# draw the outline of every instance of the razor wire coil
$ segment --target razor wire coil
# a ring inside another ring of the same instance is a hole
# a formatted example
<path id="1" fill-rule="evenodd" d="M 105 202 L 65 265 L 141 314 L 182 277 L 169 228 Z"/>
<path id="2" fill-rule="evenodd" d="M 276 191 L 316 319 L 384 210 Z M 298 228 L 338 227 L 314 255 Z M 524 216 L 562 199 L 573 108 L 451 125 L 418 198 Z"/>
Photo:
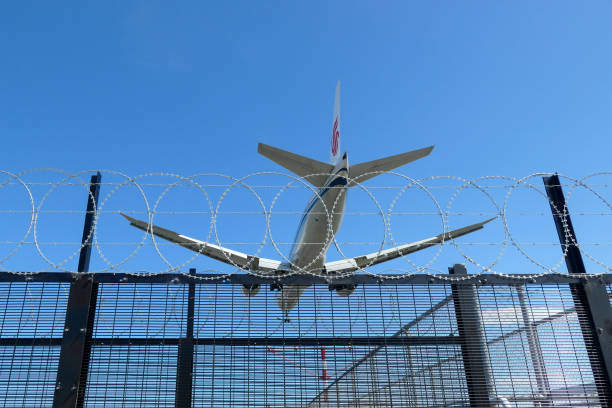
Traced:
<path id="1" fill-rule="evenodd" d="M 368 186 L 348 177 L 346 183 L 367 196 L 376 210 L 350 209 L 343 216 L 377 216 L 382 224 L 381 240 L 337 239 L 332 230 L 333 219 L 341 213 L 337 205 L 346 198 L 340 193 L 330 207 L 318 196 L 318 189 L 307 182 L 309 176 L 299 177 L 277 172 L 258 172 L 240 178 L 215 173 L 186 176 L 165 172 L 154 172 L 133 176 L 111 170 L 98 170 L 110 177 L 119 177 L 123 181 L 101 182 L 102 192 L 95 209 L 94 226 L 84 241 L 60 239 L 42 239 L 41 234 L 41 219 L 57 214 L 72 215 L 84 214 L 84 210 L 69 208 L 50 208 L 46 203 L 64 187 L 76 187 L 90 194 L 84 178 L 94 171 L 89 170 L 72 173 L 59 169 L 40 168 L 18 172 L 0 171 L 0 197 L 6 187 L 20 187 L 25 193 L 27 206 L 11 209 L 9 200 L 0 210 L 0 216 L 30 216 L 20 239 L 0 238 L 0 246 L 10 247 L 5 254 L 0 254 L 0 269 L 17 274 L 28 273 L 7 266 L 10 260 L 26 246 L 34 246 L 37 254 L 52 270 L 78 273 L 72 265 L 86 242 L 91 242 L 105 267 L 91 272 L 118 272 L 141 275 L 151 275 L 174 272 L 181 273 L 202 254 L 197 251 L 186 260 L 176 265 L 164 255 L 164 248 L 175 244 L 163 241 L 147 230 L 138 242 L 121 239 L 101 240 L 98 234 L 102 216 L 117 215 L 121 212 L 140 217 L 149 225 L 154 225 L 156 216 L 189 215 L 210 217 L 206 235 L 197 237 L 202 241 L 220 246 L 258 246 L 245 266 L 236 264 L 227 253 L 223 252 L 233 270 L 216 270 L 225 276 L 244 271 L 269 277 L 250 266 L 266 245 L 272 245 L 280 261 L 291 267 L 291 273 L 315 273 L 329 245 L 333 245 L 342 258 L 349 259 L 342 247 L 354 245 L 375 245 L 379 253 L 389 245 L 396 246 L 402 243 L 394 232 L 392 220 L 405 216 L 434 216 L 440 219 L 440 233 L 445 234 L 451 230 L 450 226 L 455 217 L 497 217 L 503 227 L 503 236 L 497 241 L 484 241 L 477 239 L 450 239 L 442 241 L 429 261 L 423 264 L 414 263 L 409 255 L 400 255 L 409 268 L 394 268 L 397 277 L 432 273 L 434 262 L 450 242 L 460 255 L 480 273 L 494 273 L 515 278 L 521 274 L 508 274 L 496 268 L 509 247 L 513 247 L 543 275 L 558 273 L 570 245 L 576 246 L 583 255 L 606 273 L 612 269 L 611 264 L 591 253 L 590 248 L 611 246 L 612 242 L 602 240 L 578 239 L 571 234 L 567 221 L 569 216 L 608 217 L 612 214 L 612 206 L 602 191 L 612 185 L 600 179 L 612 176 L 612 172 L 598 172 L 581 178 L 559 175 L 562 187 L 566 188 L 566 207 L 557 209 L 548 199 L 541 186 L 533 180 L 553 173 L 534 173 L 523 177 L 485 176 L 470 179 L 457 176 L 436 176 L 414 179 L 400 173 L 386 172 L 397 184 Z M 327 224 L 324 242 L 318 254 L 304 266 L 294 265 L 283 249 L 295 243 L 284 239 L 275 238 L 273 218 L 282 215 L 303 215 L 304 212 L 275 208 L 284 193 L 297 189 L 304 190 L 324 204 L 322 216 Z M 518 238 L 510 220 L 519 217 L 550 217 L 545 211 L 526 211 L 513 208 L 514 195 L 518 190 L 534 192 L 560 216 L 566 243 L 558 261 L 551 265 L 537 260 L 526 248 L 560 244 L 547 240 L 527 240 Z M 264 216 L 265 225 L 260 241 L 222 240 L 219 234 L 219 217 L 227 215 Z M 198 191 L 202 197 L 200 207 L 191 211 L 161 209 L 162 200 L 179 186 Z M 151 246 L 166 267 L 153 270 L 138 270 L 124 266 L 143 248 Z M 415 192 L 433 202 L 434 211 L 396 209 L 407 191 Z M 228 195 L 239 189 L 249 192 L 258 204 L 256 208 L 234 209 L 222 207 Z M 141 201 L 138 208 L 113 209 L 108 206 L 114 197 L 129 188 L 135 190 Z M 489 207 L 466 210 L 455 208 L 457 201 L 466 190 L 482 194 Z M 570 211 L 577 191 L 589 192 L 605 210 L 585 209 Z M 465 252 L 465 248 L 496 246 L 500 248 L 494 259 L 486 262 Z M 125 247 L 135 245 L 134 249 L 120 260 L 111 260 L 105 253 L 104 247 Z M 73 246 L 77 248 L 59 261 L 48 255 L 48 247 Z M 388 206 L 381 204 L 377 195 L 379 191 L 397 191 Z M 287 183 L 260 183 L 260 177 L 290 178 Z M 370 271 L 371 263 L 358 268 L 358 272 L 379 275 Z M 151 182 L 154 177 L 166 177 L 172 179 L 169 183 Z M 145 189 L 150 187 L 163 188 L 162 192 L 154 196 Z M 216 201 L 210 194 L 210 189 L 223 189 Z M 198 180 L 207 177 L 225 180 L 203 183 Z M 260 193 L 262 188 L 274 197 L 269 201 Z M 58 181 L 30 180 L 44 177 Z M 439 192 L 444 190 L 451 192 L 448 198 Z M 497 192 L 506 192 L 503 198 L 496 196 Z M 70 208 L 84 203 L 70 203 Z M 448 276 L 449 280 L 465 279 Z"/>

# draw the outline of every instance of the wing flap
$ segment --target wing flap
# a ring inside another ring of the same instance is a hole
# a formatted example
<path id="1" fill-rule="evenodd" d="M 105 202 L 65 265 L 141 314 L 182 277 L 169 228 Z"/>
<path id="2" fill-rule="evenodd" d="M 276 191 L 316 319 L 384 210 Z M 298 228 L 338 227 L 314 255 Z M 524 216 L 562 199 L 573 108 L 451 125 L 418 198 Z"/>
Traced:
<path id="1" fill-rule="evenodd" d="M 325 263 L 325 270 L 327 274 L 342 274 L 349 273 L 403 256 L 412 253 L 416 252 L 455 238 L 465 235 L 483 228 L 485 224 L 495 219 L 496 217 L 484 221 L 451 231 L 423 240 L 398 246 L 384 250 L 352 258 Z"/>
<path id="2" fill-rule="evenodd" d="M 253 270 L 263 272 L 273 272 L 283 270 L 281 262 L 276 260 L 257 257 L 216 245 L 180 234 L 173 231 L 138 220 L 122 213 L 120 214 L 129 221 L 132 226 L 179 245 L 214 259 L 245 270 Z"/>

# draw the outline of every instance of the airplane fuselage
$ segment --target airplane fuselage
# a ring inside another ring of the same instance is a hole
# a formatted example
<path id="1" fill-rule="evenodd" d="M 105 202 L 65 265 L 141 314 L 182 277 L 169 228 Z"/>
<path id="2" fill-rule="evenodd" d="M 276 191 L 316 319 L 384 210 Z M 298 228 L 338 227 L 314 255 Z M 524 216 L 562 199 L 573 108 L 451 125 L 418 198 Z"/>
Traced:
<path id="1" fill-rule="evenodd" d="M 340 227 L 344 213 L 347 190 L 348 164 L 347 154 L 345 152 L 327 179 L 324 186 L 317 191 L 308 203 L 300 222 L 289 257 L 291 269 L 302 272 L 313 272 L 320 271 L 324 266 L 326 253 Z"/>

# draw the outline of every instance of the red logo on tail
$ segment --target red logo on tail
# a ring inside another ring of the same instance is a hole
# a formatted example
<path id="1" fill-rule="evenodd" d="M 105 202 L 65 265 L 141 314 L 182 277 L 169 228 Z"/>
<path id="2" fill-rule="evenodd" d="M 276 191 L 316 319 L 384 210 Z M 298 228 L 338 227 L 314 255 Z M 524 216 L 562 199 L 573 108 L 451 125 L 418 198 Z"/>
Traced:
<path id="1" fill-rule="evenodd" d="M 336 117 L 336 118 L 333 125 L 332 136 L 331 151 L 333 156 L 337 155 L 338 149 L 339 136 L 338 123 L 338 117 Z"/>

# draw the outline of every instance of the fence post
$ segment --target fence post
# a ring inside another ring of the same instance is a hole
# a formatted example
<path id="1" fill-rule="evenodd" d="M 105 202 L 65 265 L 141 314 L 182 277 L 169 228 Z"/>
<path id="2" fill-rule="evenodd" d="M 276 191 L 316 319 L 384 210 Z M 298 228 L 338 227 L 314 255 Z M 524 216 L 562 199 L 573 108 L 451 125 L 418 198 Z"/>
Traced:
<path id="1" fill-rule="evenodd" d="M 79 273 L 74 282 L 71 283 L 68 298 L 63 336 L 61 346 L 53 403 L 54 408 L 71 408 L 83 406 L 90 358 L 91 344 L 95 314 L 98 286 L 91 278 L 84 274 L 89 271 L 92 238 L 94 231 L 94 223 L 100 188 L 101 175 L 99 172 L 92 176 L 90 182 L 78 268 Z"/>
<path id="2" fill-rule="evenodd" d="M 516 289 L 527 339 L 529 351 L 535 375 L 538 392 L 542 400 L 538 402 L 537 406 L 549 407 L 554 405 L 551 399 L 550 387 L 547 373 L 537 330 L 537 326 L 533 323 L 529 314 L 529 308 L 526 301 L 525 294 L 525 287 L 519 284 Z"/>
<path id="3" fill-rule="evenodd" d="M 462 356 L 471 407 L 491 407 L 491 372 L 488 357 L 487 345 L 483 327 L 480 316 L 477 290 L 475 285 L 461 284 L 452 284 L 452 290 L 454 306 L 461 343 Z M 449 273 L 455 276 L 467 276 L 466 265 L 456 264 L 449 269 Z"/>
<path id="4" fill-rule="evenodd" d="M 602 406 L 612 406 L 612 400 L 612 339 L 612 309 L 605 285 L 601 281 L 590 279 L 581 284 L 571 284 L 570 288 L 576 307 L 577 314 L 591 366 L 598 395 Z M 565 254 L 566 265 L 569 273 L 574 274 L 586 274 L 585 268 L 558 175 L 554 174 L 543 179 L 560 242 Z"/>
<path id="5" fill-rule="evenodd" d="M 177 375 L 175 399 L 175 407 L 191 407 L 192 403 L 192 384 L 193 368 L 194 346 L 194 334 L 195 290 L 195 284 L 192 280 L 188 285 L 186 336 L 179 339 L 178 345 L 177 368 Z M 190 275 L 194 276 L 196 272 L 195 268 L 189 270 Z"/>

